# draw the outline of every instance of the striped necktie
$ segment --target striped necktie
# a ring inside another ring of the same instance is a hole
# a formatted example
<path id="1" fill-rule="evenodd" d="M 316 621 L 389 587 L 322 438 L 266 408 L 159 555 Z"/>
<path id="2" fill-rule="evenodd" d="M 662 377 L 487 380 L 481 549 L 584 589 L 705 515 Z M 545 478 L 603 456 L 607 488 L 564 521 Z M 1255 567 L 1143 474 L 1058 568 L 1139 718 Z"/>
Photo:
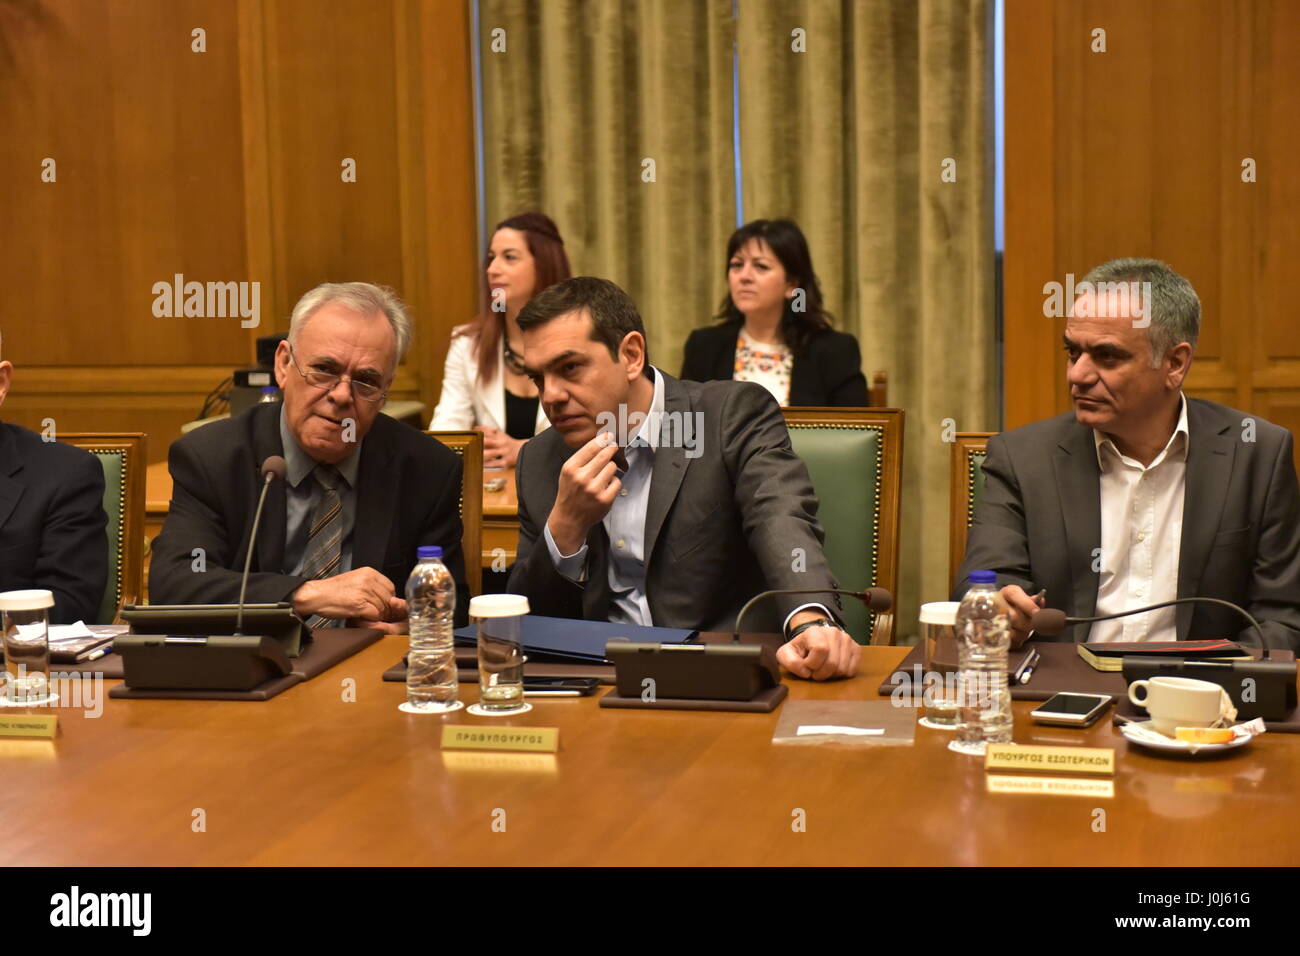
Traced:
<path id="1" fill-rule="evenodd" d="M 338 573 L 341 561 L 341 544 L 343 532 L 342 509 L 339 487 L 343 480 L 341 474 L 331 464 L 319 463 L 312 474 L 320 486 L 321 494 L 311 519 L 302 572 L 302 577 L 311 579 L 326 578 Z M 331 624 L 332 620 L 313 614 L 306 625 L 313 630 Z"/>

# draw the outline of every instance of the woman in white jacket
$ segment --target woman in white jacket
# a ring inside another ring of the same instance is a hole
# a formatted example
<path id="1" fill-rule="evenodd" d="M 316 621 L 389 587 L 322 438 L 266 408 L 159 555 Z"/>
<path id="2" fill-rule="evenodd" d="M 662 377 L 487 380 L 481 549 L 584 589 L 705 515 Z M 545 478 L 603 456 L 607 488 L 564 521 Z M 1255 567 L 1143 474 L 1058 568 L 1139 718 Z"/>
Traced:
<path id="1" fill-rule="evenodd" d="M 468 324 L 454 328 L 447 356 L 441 395 L 429 426 L 433 430 L 483 430 L 485 468 L 513 468 L 522 442 L 549 426 L 535 387 L 519 361 L 521 337 L 515 318 L 534 295 L 572 275 L 562 239 L 553 221 L 540 212 L 525 212 L 502 221 L 495 227 L 485 261 L 486 310 Z"/>

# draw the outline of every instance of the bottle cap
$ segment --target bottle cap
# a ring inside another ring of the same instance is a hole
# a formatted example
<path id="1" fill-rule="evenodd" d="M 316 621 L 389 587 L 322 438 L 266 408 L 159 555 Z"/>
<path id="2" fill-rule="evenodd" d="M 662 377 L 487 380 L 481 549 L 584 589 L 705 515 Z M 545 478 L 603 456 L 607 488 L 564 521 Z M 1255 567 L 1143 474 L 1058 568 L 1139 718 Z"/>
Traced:
<path id="1" fill-rule="evenodd" d="M 511 594 L 489 594 L 471 597 L 469 612 L 470 618 L 497 618 L 521 616 L 529 613 L 529 604 L 527 596 Z"/>
<path id="2" fill-rule="evenodd" d="M 996 584 L 997 578 L 996 572 L 987 570 L 975 570 L 970 573 L 969 579 L 972 584 Z"/>
<path id="3" fill-rule="evenodd" d="M 419 546 L 417 549 L 417 555 L 418 559 L 436 558 L 441 559 L 443 555 L 443 550 L 441 546 Z"/>
<path id="4" fill-rule="evenodd" d="M 54 603 L 52 591 L 43 589 L 32 589 L 28 590 L 17 590 L 0 593 L 0 611 L 23 611 L 38 610 L 53 607 Z"/>

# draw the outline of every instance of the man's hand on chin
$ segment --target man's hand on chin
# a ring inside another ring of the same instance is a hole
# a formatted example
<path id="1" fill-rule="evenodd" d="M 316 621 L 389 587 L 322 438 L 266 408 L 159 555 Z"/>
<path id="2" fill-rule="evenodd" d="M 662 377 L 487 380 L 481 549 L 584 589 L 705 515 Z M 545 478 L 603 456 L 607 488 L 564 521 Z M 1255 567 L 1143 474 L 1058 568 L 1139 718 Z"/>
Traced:
<path id="1" fill-rule="evenodd" d="M 776 655 L 778 663 L 795 676 L 806 679 L 820 680 L 856 676 L 859 667 L 861 648 L 849 635 L 838 627 L 816 626 L 805 630 L 779 648 Z M 794 629 L 804 622 L 825 617 L 820 612 L 802 611 L 790 621 L 790 630 Z"/>

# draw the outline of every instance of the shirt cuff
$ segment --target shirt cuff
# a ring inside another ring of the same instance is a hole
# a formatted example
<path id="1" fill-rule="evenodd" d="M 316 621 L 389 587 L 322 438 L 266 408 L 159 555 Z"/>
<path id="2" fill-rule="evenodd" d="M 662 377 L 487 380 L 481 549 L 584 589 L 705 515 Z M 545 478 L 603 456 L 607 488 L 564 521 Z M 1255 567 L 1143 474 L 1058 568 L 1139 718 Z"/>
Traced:
<path id="1" fill-rule="evenodd" d="M 581 583 L 582 575 L 589 546 L 585 542 L 574 555 L 565 556 L 561 554 L 553 538 L 547 524 L 544 528 L 544 536 L 553 564 L 558 572 L 564 577 L 574 583 Z"/>
<path id="2" fill-rule="evenodd" d="M 790 613 L 785 619 L 782 630 L 782 635 L 788 634 L 791 619 L 795 616 L 803 611 L 812 609 L 820 611 L 829 621 L 836 622 L 836 617 L 822 605 L 815 603 L 809 603 L 800 606 Z"/>

